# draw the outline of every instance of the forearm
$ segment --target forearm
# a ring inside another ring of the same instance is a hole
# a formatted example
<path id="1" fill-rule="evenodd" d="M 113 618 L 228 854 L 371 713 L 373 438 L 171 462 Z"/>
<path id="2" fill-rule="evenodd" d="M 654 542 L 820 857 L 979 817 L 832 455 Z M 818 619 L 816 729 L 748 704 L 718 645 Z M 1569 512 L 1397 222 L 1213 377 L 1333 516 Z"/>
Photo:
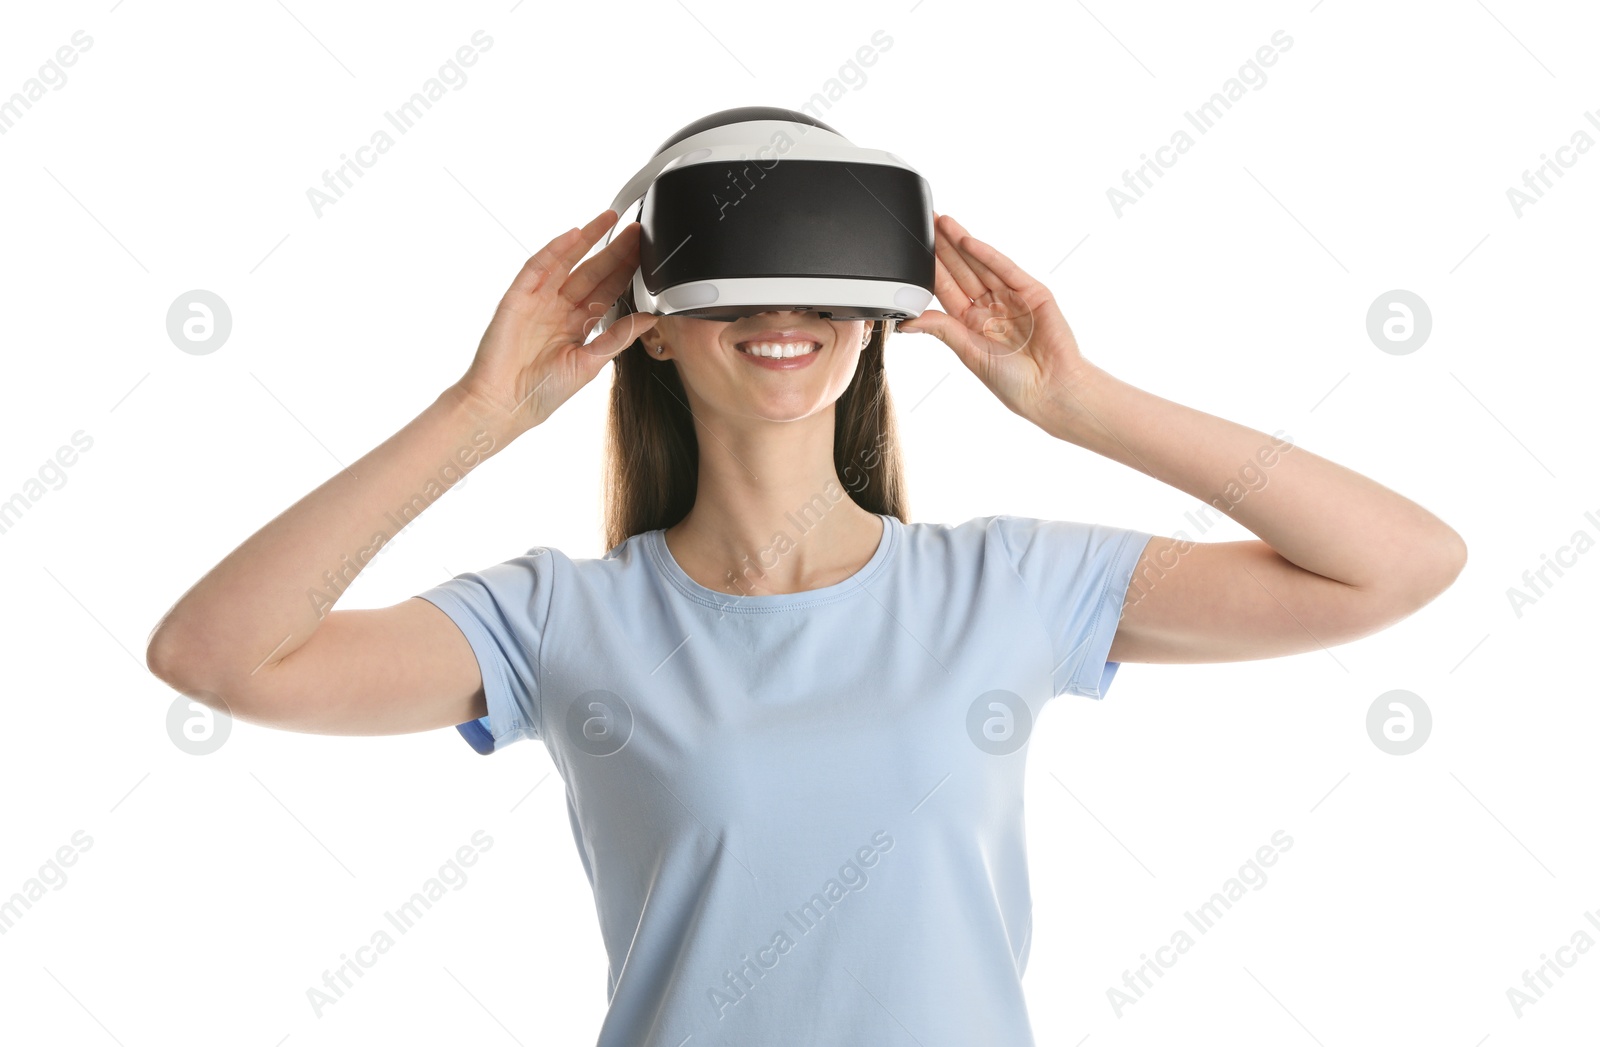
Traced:
<path id="1" fill-rule="evenodd" d="M 1425 590 L 1454 576 L 1465 553 L 1461 537 L 1428 510 L 1369 478 L 1275 437 L 1143 391 L 1090 364 L 1068 390 L 1059 390 L 1038 424 L 1051 434 L 1139 470 L 1224 511 L 1296 566 L 1358 588 L 1376 591 L 1400 587 Z"/>
<path id="2" fill-rule="evenodd" d="M 475 466 L 499 450 L 510 439 L 492 420 L 475 416 L 455 387 L 451 387 L 396 433 L 279 514 L 226 556 L 179 599 L 152 631 L 147 658 L 151 670 L 167 679 L 219 681 L 249 674 L 277 662 L 304 644 L 360 571 L 397 532 Z"/>

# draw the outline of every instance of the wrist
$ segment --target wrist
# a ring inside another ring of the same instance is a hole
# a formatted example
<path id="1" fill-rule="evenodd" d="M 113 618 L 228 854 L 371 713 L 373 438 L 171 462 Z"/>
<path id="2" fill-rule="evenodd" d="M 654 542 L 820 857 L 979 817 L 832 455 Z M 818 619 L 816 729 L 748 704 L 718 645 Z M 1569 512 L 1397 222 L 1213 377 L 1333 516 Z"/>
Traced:
<path id="1" fill-rule="evenodd" d="M 486 439 L 493 443 L 493 453 L 503 448 L 528 428 L 517 425 L 513 416 L 502 406 L 475 392 L 458 381 L 446 388 L 435 403 L 451 420 L 452 427 L 460 432 L 471 433 L 480 441 Z"/>
<path id="2" fill-rule="evenodd" d="M 1069 374 L 1051 382 L 1041 398 L 1033 419 L 1042 429 L 1059 439 L 1081 444 L 1083 436 L 1094 425 L 1095 411 L 1094 405 L 1103 389 L 1117 380 L 1107 372 L 1087 361 L 1080 361 L 1078 366 Z"/>

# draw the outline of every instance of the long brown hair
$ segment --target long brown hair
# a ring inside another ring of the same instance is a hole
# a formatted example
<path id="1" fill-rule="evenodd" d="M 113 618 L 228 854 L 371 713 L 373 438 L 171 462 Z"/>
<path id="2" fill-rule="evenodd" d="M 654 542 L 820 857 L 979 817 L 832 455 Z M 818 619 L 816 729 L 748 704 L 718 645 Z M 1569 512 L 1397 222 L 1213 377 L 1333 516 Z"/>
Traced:
<path id="1" fill-rule="evenodd" d="M 674 525 L 689 513 L 697 492 L 699 448 L 685 390 L 674 362 L 650 357 L 641 339 L 636 339 L 615 357 L 607 424 L 603 538 L 607 551 L 638 533 Z M 863 509 L 907 520 L 907 502 L 898 432 L 884 366 L 887 322 L 874 321 L 871 338 L 860 353 L 854 378 L 835 403 L 834 465 L 845 494 Z M 620 317 L 634 312 L 631 287 L 623 293 Z"/>

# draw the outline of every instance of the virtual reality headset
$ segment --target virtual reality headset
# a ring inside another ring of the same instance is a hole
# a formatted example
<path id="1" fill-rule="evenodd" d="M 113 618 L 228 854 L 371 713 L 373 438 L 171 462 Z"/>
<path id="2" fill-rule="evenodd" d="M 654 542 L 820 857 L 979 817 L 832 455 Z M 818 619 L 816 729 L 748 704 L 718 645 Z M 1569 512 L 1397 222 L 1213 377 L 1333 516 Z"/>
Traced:
<path id="1" fill-rule="evenodd" d="M 619 216 L 638 201 L 639 263 L 630 285 L 634 312 L 730 321 L 768 311 L 812 311 L 832 320 L 910 319 L 923 311 L 933 297 L 935 266 L 932 202 L 928 183 L 913 167 L 892 153 L 858 147 L 823 122 L 789 109 L 744 107 L 718 112 L 686 126 L 669 138 L 619 192 L 612 206 Z M 620 299 L 601 319 L 601 330 L 626 314 Z"/>

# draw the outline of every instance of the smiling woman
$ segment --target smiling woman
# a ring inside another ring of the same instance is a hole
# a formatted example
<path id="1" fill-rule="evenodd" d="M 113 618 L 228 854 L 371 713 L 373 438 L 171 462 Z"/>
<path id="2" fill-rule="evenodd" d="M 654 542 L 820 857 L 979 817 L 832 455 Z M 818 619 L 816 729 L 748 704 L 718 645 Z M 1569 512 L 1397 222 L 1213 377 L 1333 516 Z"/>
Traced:
<path id="1" fill-rule="evenodd" d="M 696 420 L 750 412 L 800 422 L 792 431 L 831 447 L 828 462 L 798 486 L 812 495 L 840 476 L 851 478 L 851 498 L 859 510 L 905 516 L 902 464 L 884 362 L 888 324 L 822 320 L 813 313 L 771 313 L 735 323 L 663 316 L 625 351 L 613 357 L 616 373 L 611 390 L 607 438 L 608 497 L 605 542 L 608 549 L 634 534 L 679 523 L 689 515 L 698 497 L 701 438 L 714 443 L 721 424 L 697 429 Z M 634 312 L 631 291 L 623 292 L 619 309 Z M 767 371 L 783 374 L 765 385 L 751 385 Z M 730 461 L 714 468 L 736 468 Z"/>
<path id="2" fill-rule="evenodd" d="M 755 265 L 688 269 L 646 286 L 673 238 L 646 245 L 635 221 L 585 259 L 621 215 L 613 208 L 547 242 L 512 279 L 464 374 L 406 427 L 258 530 L 182 597 L 154 631 L 148 662 L 163 679 L 246 720 L 317 733 L 388 734 L 452 726 L 479 754 L 538 739 L 558 770 L 610 966 L 599 1046 L 915 1042 L 927 1047 L 1033 1043 L 1022 984 L 1034 935 L 1022 798 L 1029 738 L 1046 704 L 1064 695 L 1104 699 L 1124 661 L 1199 662 L 1271 657 L 1367 635 L 1416 611 L 1449 585 L 1466 557 L 1459 535 L 1414 502 L 1304 449 L 1133 388 L 1085 360 L 1049 289 L 930 205 L 902 224 L 834 222 L 775 276 Z M 884 349 L 894 322 L 905 317 L 946 345 L 1004 407 L 1044 430 L 1205 500 L 1260 537 L 1248 542 L 1190 543 L 1111 523 L 989 515 L 954 523 L 910 522 Z M 540 425 L 611 361 L 603 556 L 575 558 L 548 546 L 448 579 L 392 607 L 317 612 L 297 597 L 479 432 L 490 456 Z M 807 210 L 772 182 L 739 212 L 801 223 Z M 906 209 L 928 203 L 904 163 L 882 154 Z M 756 258 L 749 227 L 721 226 L 728 259 Z M 669 293 L 695 282 L 715 293 L 706 316 Z M 890 288 L 871 278 L 879 263 L 900 271 Z"/>

